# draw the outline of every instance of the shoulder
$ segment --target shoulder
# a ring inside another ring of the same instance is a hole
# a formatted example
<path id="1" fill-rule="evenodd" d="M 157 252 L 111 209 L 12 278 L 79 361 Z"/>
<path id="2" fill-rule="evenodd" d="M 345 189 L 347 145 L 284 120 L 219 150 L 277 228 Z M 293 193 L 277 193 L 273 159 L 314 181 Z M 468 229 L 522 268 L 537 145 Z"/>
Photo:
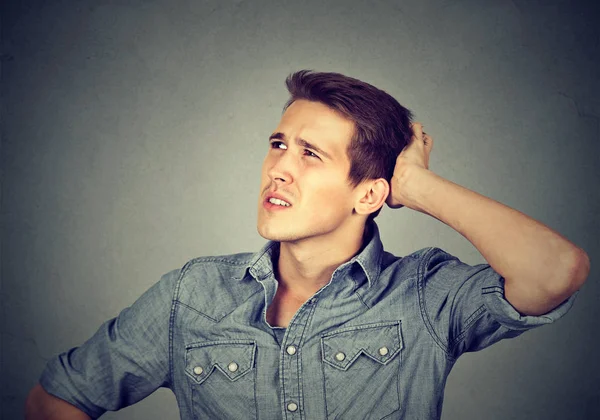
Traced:
<path id="1" fill-rule="evenodd" d="M 197 257 L 187 262 L 181 269 L 175 295 L 176 301 L 200 312 L 204 313 L 214 319 L 218 319 L 233 308 L 237 306 L 259 290 L 261 286 L 251 276 L 247 275 L 247 271 L 254 255 L 253 253 L 238 253 L 226 255 Z"/>
<path id="2" fill-rule="evenodd" d="M 250 253 L 238 253 L 226 255 L 197 257 L 187 262 L 180 271 L 180 280 L 181 286 L 194 287 L 207 287 L 207 283 L 211 283 L 215 285 L 243 279 L 254 254 Z"/>
<path id="3" fill-rule="evenodd" d="M 426 247 L 413 252 L 410 257 L 417 259 L 421 262 L 427 264 L 432 262 L 449 260 L 454 259 L 458 260 L 457 257 L 442 249 L 437 247 Z"/>
<path id="4" fill-rule="evenodd" d="M 417 270 L 417 276 L 418 289 L 421 294 L 430 296 L 427 300 L 431 303 L 437 299 L 449 299 L 454 303 L 463 298 L 469 299 L 475 302 L 474 297 L 477 296 L 477 301 L 483 293 L 499 291 L 503 288 L 503 278 L 486 262 L 472 265 L 464 262 L 458 257 L 440 248 L 430 247 L 418 251 L 419 258 Z"/>
<path id="5" fill-rule="evenodd" d="M 402 272 L 403 277 L 410 277 L 415 279 L 419 287 L 419 290 L 440 288 L 445 289 L 461 287 L 461 282 L 481 272 L 482 275 L 489 271 L 489 265 L 485 264 L 471 265 L 465 263 L 456 256 L 438 247 L 424 247 L 400 258 L 386 253 L 385 252 L 383 260 L 383 269 L 395 266 L 397 272 Z"/>
<path id="6" fill-rule="evenodd" d="M 433 265 L 434 265 L 451 260 L 457 260 L 457 258 L 441 249 L 436 247 L 425 247 L 403 256 L 397 256 L 388 252 L 383 252 L 382 257 L 382 270 L 388 268 L 391 266 L 401 266 L 412 271 L 422 271 Z"/>
<path id="7" fill-rule="evenodd" d="M 441 249 L 436 247 L 425 247 L 420 249 L 416 250 L 409 254 L 402 256 L 397 256 L 392 254 L 388 252 L 384 252 L 384 260 L 387 259 L 398 261 L 406 260 L 407 262 L 414 261 L 423 262 L 429 260 L 434 256 L 439 258 L 441 257 L 446 259 L 457 258 L 452 255 Z"/>
<path id="8" fill-rule="evenodd" d="M 380 267 L 380 273 L 391 273 L 387 276 L 392 281 L 396 282 L 398 279 L 415 278 L 432 257 L 440 251 L 445 252 L 438 248 L 426 247 L 405 255 L 395 255 L 386 251 L 381 252 Z"/>
<path id="9" fill-rule="evenodd" d="M 255 254 L 247 252 L 245 253 L 240 253 L 216 256 L 206 256 L 194 258 L 186 263 L 181 270 L 181 276 L 187 279 L 202 275 L 215 270 L 233 275 L 239 272 L 242 272 L 242 276 L 254 255 Z"/>

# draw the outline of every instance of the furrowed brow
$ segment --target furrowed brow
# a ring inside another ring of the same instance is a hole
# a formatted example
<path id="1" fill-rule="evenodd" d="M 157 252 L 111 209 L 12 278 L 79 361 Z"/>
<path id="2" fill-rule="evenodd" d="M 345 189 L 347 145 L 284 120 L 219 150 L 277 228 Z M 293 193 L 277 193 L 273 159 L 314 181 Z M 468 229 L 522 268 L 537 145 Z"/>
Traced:
<path id="1" fill-rule="evenodd" d="M 329 159 L 330 160 L 332 160 L 331 156 L 323 150 L 316 146 L 301 138 L 297 138 L 297 144 L 305 148 L 313 150 Z"/>

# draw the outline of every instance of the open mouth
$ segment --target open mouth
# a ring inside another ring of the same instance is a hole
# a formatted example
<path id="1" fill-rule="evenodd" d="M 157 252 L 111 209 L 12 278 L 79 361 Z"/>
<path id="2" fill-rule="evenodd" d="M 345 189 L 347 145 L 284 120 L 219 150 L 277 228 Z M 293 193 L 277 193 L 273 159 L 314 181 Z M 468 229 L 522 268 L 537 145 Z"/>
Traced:
<path id="1" fill-rule="evenodd" d="M 264 208 L 270 211 L 279 211 L 283 210 L 288 209 L 293 206 L 288 202 L 280 198 L 271 196 L 266 199 L 263 203 Z"/>
<path id="2" fill-rule="evenodd" d="M 290 207 L 291 205 L 291 204 L 283 200 L 276 198 L 272 197 L 267 200 L 267 201 L 272 204 L 284 207 Z"/>

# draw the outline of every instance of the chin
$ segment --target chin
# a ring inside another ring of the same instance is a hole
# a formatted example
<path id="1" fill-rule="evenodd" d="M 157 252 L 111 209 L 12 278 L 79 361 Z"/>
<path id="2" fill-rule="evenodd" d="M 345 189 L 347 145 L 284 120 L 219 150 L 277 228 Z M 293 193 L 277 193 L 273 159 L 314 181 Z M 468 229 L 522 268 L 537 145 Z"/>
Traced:
<path id="1" fill-rule="evenodd" d="M 296 226 L 292 228 L 289 223 L 275 223 L 272 221 L 259 221 L 257 228 L 259 235 L 268 240 L 280 242 L 287 242 L 299 240 L 309 236 L 308 234 L 304 233 Z"/>
<path id="2" fill-rule="evenodd" d="M 306 225 L 300 226 L 296 224 L 292 226 L 289 222 L 285 223 L 273 223 L 273 221 L 258 223 L 257 228 L 258 233 L 265 239 L 280 242 L 296 242 L 312 238 L 320 237 L 324 237 L 334 231 L 331 227 L 319 226 L 308 226 Z"/>
<path id="3" fill-rule="evenodd" d="M 294 240 L 293 239 L 290 231 L 284 228 L 278 229 L 271 226 L 267 226 L 263 225 L 258 225 L 257 228 L 259 235 L 268 240 L 276 241 L 278 242 Z"/>

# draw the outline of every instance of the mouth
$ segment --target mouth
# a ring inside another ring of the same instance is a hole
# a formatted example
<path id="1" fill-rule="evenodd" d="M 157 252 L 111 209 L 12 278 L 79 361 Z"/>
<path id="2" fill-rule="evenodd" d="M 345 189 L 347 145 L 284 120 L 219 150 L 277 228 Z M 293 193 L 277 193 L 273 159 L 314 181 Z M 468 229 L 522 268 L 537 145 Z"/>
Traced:
<path id="1" fill-rule="evenodd" d="M 272 194 L 268 195 L 263 203 L 264 208 L 268 210 L 281 210 L 288 209 L 293 205 L 281 197 L 278 197 Z"/>
<path id="2" fill-rule="evenodd" d="M 291 205 L 291 204 L 281 199 L 273 197 L 272 197 L 267 200 L 270 203 L 277 205 L 286 207 L 290 207 Z"/>

